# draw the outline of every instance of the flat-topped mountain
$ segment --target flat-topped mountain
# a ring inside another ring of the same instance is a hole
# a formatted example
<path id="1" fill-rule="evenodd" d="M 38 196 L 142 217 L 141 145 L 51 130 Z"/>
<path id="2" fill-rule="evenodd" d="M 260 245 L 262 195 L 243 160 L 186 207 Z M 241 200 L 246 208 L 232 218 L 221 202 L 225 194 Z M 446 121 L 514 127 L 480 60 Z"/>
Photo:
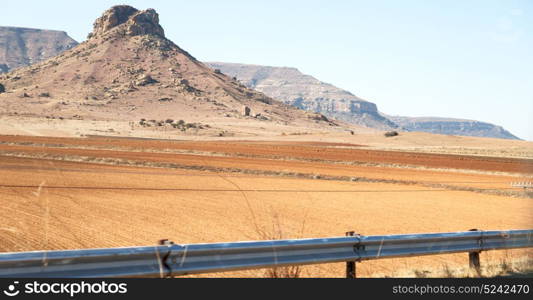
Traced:
<path id="1" fill-rule="evenodd" d="M 247 86 L 262 92 L 269 96 L 299 108 L 320 113 L 332 118 L 368 127 L 385 130 L 394 129 L 425 132 L 440 134 L 469 136 L 514 139 L 519 139 L 500 126 L 478 121 L 440 118 L 428 118 L 392 117 L 379 112 L 375 104 L 364 100 L 347 91 L 330 84 L 322 82 L 312 76 L 301 73 L 296 68 L 277 67 L 216 62 L 206 63 L 214 69 L 219 69 L 224 73 L 235 77 Z"/>
<path id="2" fill-rule="evenodd" d="M 0 83 L 6 91 L 0 94 L 0 113 L 24 115 L 101 120 L 121 120 L 125 121 L 181 119 L 207 123 L 215 118 L 228 119 L 247 119 L 251 121 L 285 124 L 301 123 L 311 126 L 336 125 L 321 115 L 307 112 L 274 100 L 260 92 L 248 88 L 237 81 L 207 66 L 166 38 L 157 13 L 152 9 L 140 11 L 130 6 L 122 5 L 111 8 L 95 21 L 94 28 L 87 41 L 50 59 L 0 75 Z"/>
<path id="3" fill-rule="evenodd" d="M 380 114 L 375 104 L 364 100 L 347 91 L 330 84 L 322 82 L 312 76 L 304 74 L 295 68 L 239 64 L 235 63 L 207 62 L 209 66 L 237 79 L 248 87 L 262 92 L 271 97 L 282 101 L 287 104 L 306 110 L 320 113 L 332 118 L 363 126 L 386 130 L 399 127 Z"/>
<path id="4" fill-rule="evenodd" d="M 60 31 L 36 29 L 13 27 L 6 27 L 0 26 L 0 73 L 9 71 L 18 68 L 39 62 L 46 59 L 56 56 L 64 51 L 75 47 L 78 43 L 67 35 L 67 33 Z"/>
<path id="5" fill-rule="evenodd" d="M 487 137 L 507 139 L 520 139 L 504 129 L 505 128 L 493 124 L 472 120 L 447 118 L 431 117 L 409 117 L 387 116 L 393 121 L 409 131 L 418 131 L 432 133 L 452 135 Z"/>

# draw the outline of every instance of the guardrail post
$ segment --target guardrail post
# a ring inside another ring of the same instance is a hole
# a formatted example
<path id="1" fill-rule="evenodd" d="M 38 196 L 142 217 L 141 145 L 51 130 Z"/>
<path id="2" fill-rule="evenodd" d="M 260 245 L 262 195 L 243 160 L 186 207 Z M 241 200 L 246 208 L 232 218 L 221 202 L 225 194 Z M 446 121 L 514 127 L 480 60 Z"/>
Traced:
<path id="1" fill-rule="evenodd" d="M 356 261 L 347 261 L 346 264 L 346 278 L 356 279 Z M 355 236 L 355 232 L 353 231 L 349 231 L 351 232 L 346 232 L 346 236 Z"/>
<path id="2" fill-rule="evenodd" d="M 469 266 L 470 268 L 475 270 L 479 277 L 480 275 L 481 277 L 481 272 L 480 257 L 479 255 L 481 251 L 477 251 L 473 252 L 469 252 Z M 468 231 L 480 231 L 477 229 L 471 229 Z M 479 243 L 482 244 L 482 240 L 480 239 Z"/>

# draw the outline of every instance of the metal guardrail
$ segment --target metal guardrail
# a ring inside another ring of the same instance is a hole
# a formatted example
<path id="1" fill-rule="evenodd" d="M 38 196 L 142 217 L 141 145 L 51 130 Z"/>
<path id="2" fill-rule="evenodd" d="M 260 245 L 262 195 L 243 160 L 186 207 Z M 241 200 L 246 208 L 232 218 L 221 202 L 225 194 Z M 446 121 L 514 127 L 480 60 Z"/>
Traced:
<path id="1" fill-rule="evenodd" d="M 509 231 L 477 231 L 442 233 L 372 236 L 361 236 L 350 233 L 345 237 L 244 242 L 179 245 L 167 242 L 159 246 L 101 249 L 0 253 L 0 277 L 68 277 L 72 278 L 107 277 L 163 277 L 237 270 L 338 262 L 347 262 L 347 275 L 355 278 L 355 262 L 387 258 L 466 252 L 470 253 L 471 266 L 479 269 L 479 255 L 480 251 L 533 247 L 533 230 L 511 230 Z"/>

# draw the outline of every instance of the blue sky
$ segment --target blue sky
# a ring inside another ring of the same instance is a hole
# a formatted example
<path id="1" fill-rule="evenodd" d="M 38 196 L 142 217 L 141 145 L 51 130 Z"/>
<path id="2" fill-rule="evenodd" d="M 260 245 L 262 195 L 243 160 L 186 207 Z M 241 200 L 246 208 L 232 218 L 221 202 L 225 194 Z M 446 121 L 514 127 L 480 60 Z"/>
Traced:
<path id="1" fill-rule="evenodd" d="M 56 0 L 46 1 L 2 0 L 0 26 L 16 26 L 63 30 L 78 41 L 83 41 L 92 28 L 92 23 L 106 9 L 115 4 L 129 4 L 140 9 L 155 8 L 168 37 L 199 60 L 233 62 L 294 67 L 321 80 L 346 89 L 363 98 L 376 103 L 382 112 L 393 115 L 454 117 L 480 120 L 501 125 L 523 139 L 533 140 L 533 0 L 473 0 L 459 1 L 439 0 L 325 1 L 314 0 L 298 1 L 209 0 L 186 1 L 109 1 L 105 0 L 79 1 Z"/>

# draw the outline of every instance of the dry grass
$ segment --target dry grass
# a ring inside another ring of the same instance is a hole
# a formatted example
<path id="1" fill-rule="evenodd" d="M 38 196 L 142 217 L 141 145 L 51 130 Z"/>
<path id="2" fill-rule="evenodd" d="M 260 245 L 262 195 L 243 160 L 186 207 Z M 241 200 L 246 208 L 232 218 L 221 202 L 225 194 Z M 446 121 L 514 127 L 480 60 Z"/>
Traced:
<path id="1" fill-rule="evenodd" d="M 281 225 L 280 217 L 278 213 L 271 211 L 270 215 L 272 222 L 271 227 L 269 228 L 255 224 L 256 231 L 258 235 L 261 240 L 277 240 L 288 239 L 287 235 L 284 230 L 285 226 Z M 302 277 L 302 266 L 284 266 L 282 267 L 277 267 L 265 270 L 263 276 L 269 278 L 298 278 Z M 305 227 L 306 220 L 304 216 L 301 227 L 300 231 L 298 234 L 298 238 L 303 238 Z"/>
<path id="2" fill-rule="evenodd" d="M 420 269 L 406 269 L 387 274 L 381 273 L 375 273 L 370 277 L 416 278 L 479 278 L 508 277 L 533 277 L 533 258 L 529 256 L 517 258 L 504 257 L 494 261 L 484 262 L 481 263 L 481 271 L 479 275 L 476 270 L 467 266 L 463 267 L 453 267 L 447 264 L 444 264 L 440 267 Z"/>

